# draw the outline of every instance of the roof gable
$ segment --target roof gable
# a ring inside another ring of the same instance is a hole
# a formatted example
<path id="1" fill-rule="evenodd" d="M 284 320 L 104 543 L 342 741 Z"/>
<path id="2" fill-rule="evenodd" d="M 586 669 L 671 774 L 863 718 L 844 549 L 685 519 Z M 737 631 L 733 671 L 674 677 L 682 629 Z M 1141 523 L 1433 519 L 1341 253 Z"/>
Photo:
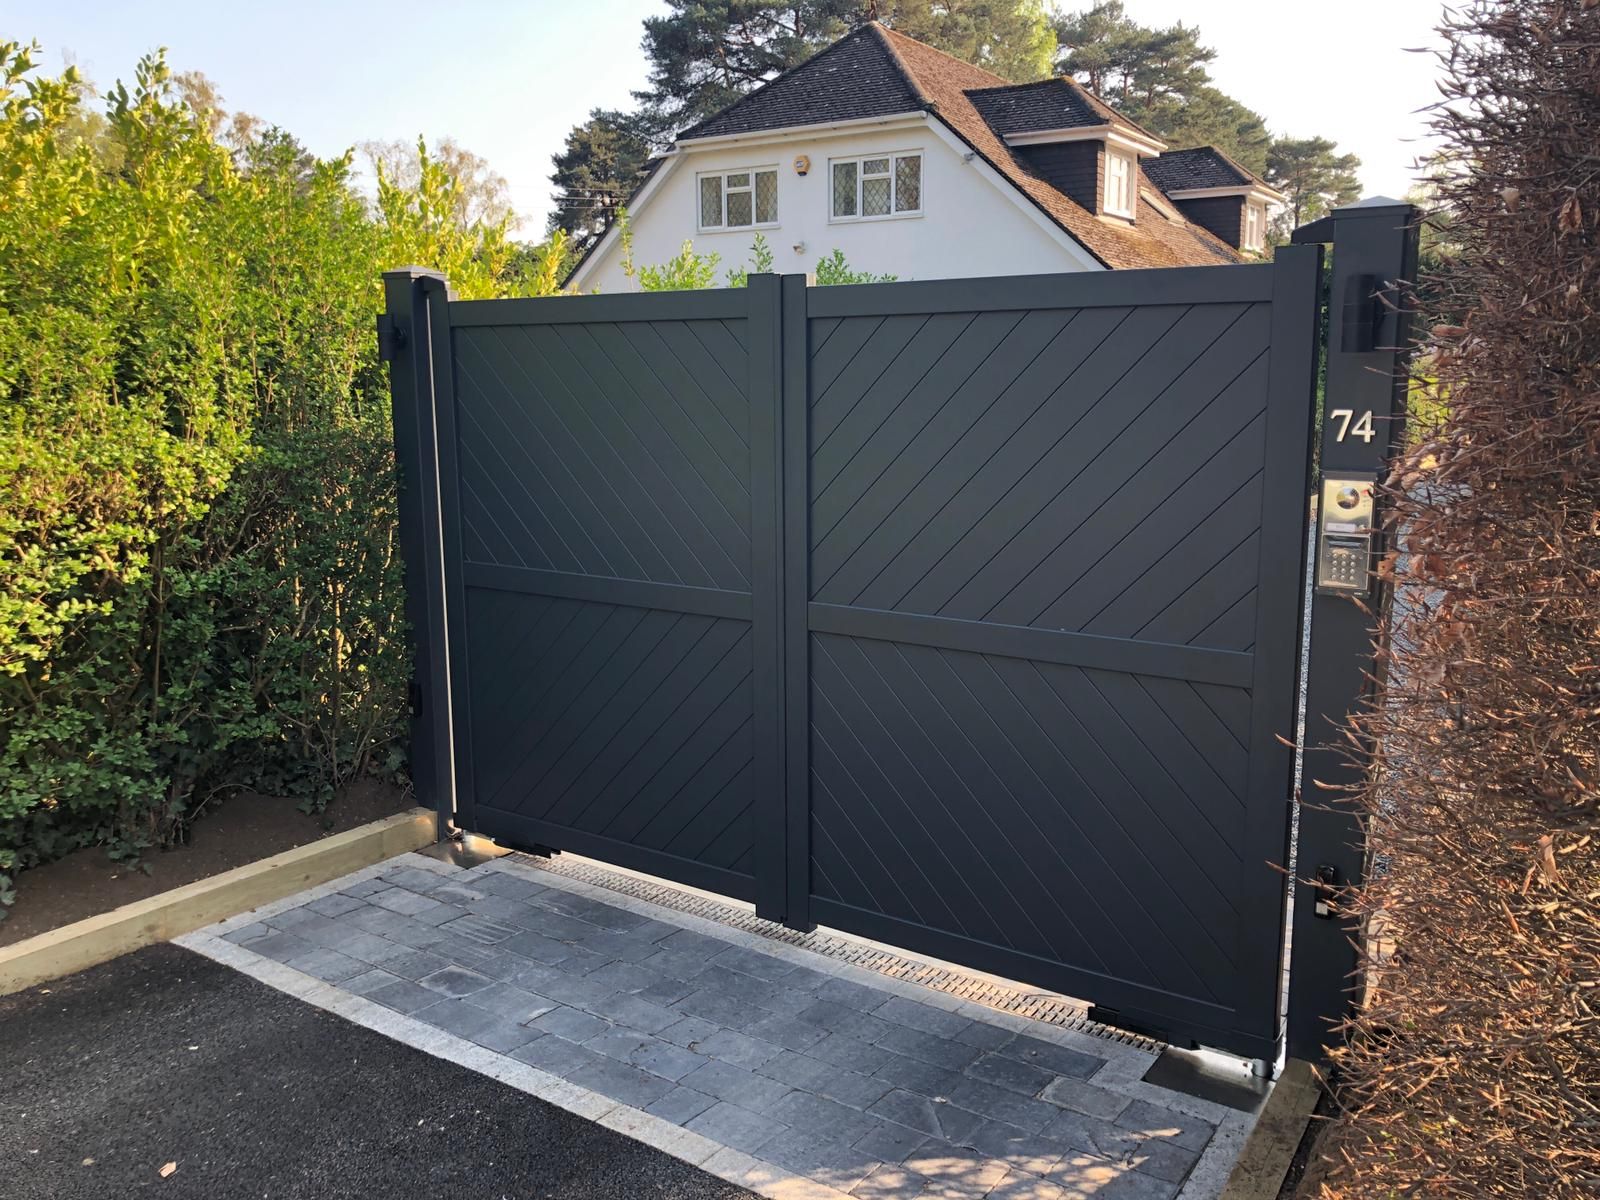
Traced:
<path id="1" fill-rule="evenodd" d="M 803 62 L 679 135 L 679 140 L 727 136 L 789 127 L 905 114 L 919 111 L 926 106 L 871 25 L 865 25 Z"/>

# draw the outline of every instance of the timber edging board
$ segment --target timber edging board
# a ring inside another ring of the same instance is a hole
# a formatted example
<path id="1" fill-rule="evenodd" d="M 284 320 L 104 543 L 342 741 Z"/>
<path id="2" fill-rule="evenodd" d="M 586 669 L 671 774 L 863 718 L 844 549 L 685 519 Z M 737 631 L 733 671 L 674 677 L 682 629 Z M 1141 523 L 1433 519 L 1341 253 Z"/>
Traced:
<path id="1" fill-rule="evenodd" d="M 0 995 L 6 995 L 90 967 L 138 948 L 169 939 L 434 842 L 437 816 L 431 809 L 415 808 L 269 857 L 40 934 L 0 950 Z"/>

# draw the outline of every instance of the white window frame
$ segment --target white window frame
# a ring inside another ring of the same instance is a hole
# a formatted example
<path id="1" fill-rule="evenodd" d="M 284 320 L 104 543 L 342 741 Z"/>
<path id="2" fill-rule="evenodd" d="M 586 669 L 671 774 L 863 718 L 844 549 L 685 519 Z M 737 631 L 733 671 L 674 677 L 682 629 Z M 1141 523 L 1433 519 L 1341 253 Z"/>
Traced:
<path id="1" fill-rule="evenodd" d="M 766 222 L 755 221 L 755 178 L 757 173 L 768 172 L 775 176 L 774 204 L 778 205 L 777 182 L 782 176 L 776 163 L 752 167 L 736 167 L 720 170 L 698 172 L 695 177 L 694 200 L 697 230 L 702 233 L 735 232 L 778 228 L 781 220 L 781 207 L 778 219 Z M 749 176 L 748 186 L 732 189 L 736 192 L 748 192 L 751 197 L 752 224 L 731 225 L 727 223 L 728 199 L 729 192 L 728 177 L 745 174 Z M 721 207 L 722 223 L 718 225 L 701 224 L 701 195 L 702 179 L 719 178 L 721 182 Z"/>
<path id="2" fill-rule="evenodd" d="M 1256 204 L 1247 199 L 1245 203 L 1243 249 L 1250 251 L 1261 251 L 1264 247 L 1265 206 Z"/>
<path id="3" fill-rule="evenodd" d="M 829 223 L 857 223 L 921 217 L 925 210 L 926 175 L 927 155 L 920 147 L 890 151 L 872 152 L 828 159 L 826 200 Z M 884 214 L 862 215 L 864 175 L 862 165 L 866 160 L 889 159 L 888 179 L 890 184 L 890 211 Z M 835 164 L 855 163 L 856 167 L 856 215 L 836 215 L 833 211 L 833 173 Z M 897 166 L 899 158 L 915 157 L 919 159 L 919 203 L 916 209 L 896 211 L 896 201 L 898 197 Z"/>
<path id="4" fill-rule="evenodd" d="M 1107 145 L 1105 174 L 1102 201 L 1102 210 L 1110 215 L 1133 219 L 1137 193 L 1137 156 L 1130 152 Z M 1120 178 L 1113 173 L 1113 162 L 1124 165 Z"/>

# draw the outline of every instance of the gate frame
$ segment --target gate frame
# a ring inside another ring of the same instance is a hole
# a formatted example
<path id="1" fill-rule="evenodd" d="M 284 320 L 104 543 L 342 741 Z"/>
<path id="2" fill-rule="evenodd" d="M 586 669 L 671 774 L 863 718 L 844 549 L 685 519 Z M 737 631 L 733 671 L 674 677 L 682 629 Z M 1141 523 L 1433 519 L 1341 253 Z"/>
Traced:
<path id="1" fill-rule="evenodd" d="M 761 776 L 784 782 L 778 794 L 756 803 L 756 915 L 804 931 L 815 927 L 810 914 L 809 754 L 794 752 L 809 737 L 808 508 L 808 403 L 782 405 L 783 429 L 774 421 L 782 395 L 807 396 L 807 277 L 756 275 L 748 283 L 752 444 L 772 451 L 752 454 L 752 495 L 770 495 L 776 502 L 752 512 L 752 580 L 775 579 L 776 588 L 752 587 L 752 606 L 783 632 L 779 654 L 755 654 L 755 704 L 774 719 L 758 722 L 754 743 Z M 469 717 L 451 691 L 451 661 L 461 662 L 462 623 L 448 620 L 464 604 L 459 526 L 445 518 L 441 499 L 456 487 L 454 456 L 440 451 L 454 442 L 450 291 L 442 273 L 408 266 L 383 274 L 387 312 L 378 317 L 380 358 L 390 363 L 402 550 L 415 661 L 410 697 L 413 776 L 419 800 L 436 809 L 440 837 L 449 836 L 456 816 L 471 827 Z M 1340 296 L 1350 276 L 1374 273 L 1387 280 L 1414 275 L 1416 239 L 1411 205 L 1362 203 L 1298 231 L 1275 265 L 1274 301 L 1297 274 L 1322 271 L 1319 242 L 1336 242 L 1331 287 Z M 1352 929 L 1344 922 L 1312 922 L 1312 891 L 1300 880 L 1294 912 L 1293 972 L 1287 1026 L 1275 1021 L 1276 1044 L 1298 1057 L 1324 1057 L 1330 1024 L 1347 1010 L 1355 954 Z M 1370 628 L 1355 606 L 1320 596 L 1309 611 L 1320 621 L 1303 685 L 1308 689 L 1307 738 L 1314 718 L 1341 716 L 1361 701 L 1371 672 Z M 1374 372 L 1374 355 L 1334 354 L 1344 313 L 1331 312 L 1327 394 L 1346 402 L 1372 397 L 1375 416 L 1403 413 L 1403 388 L 1393 377 L 1409 328 L 1403 311 L 1392 324 L 1391 346 L 1376 355 L 1388 372 Z M 1300 809 L 1299 863 L 1338 861 L 1342 880 L 1359 881 L 1366 857 L 1361 827 L 1352 817 Z M 1287 303 L 1273 313 L 1269 398 L 1301 374 L 1320 344 L 1315 330 L 1298 329 L 1300 313 Z M 1262 579 L 1304 570 L 1307 533 L 1285 469 L 1262 484 L 1274 492 L 1262 506 L 1270 522 L 1273 498 L 1295 518 L 1301 555 L 1262 566 Z M 1303 778 L 1350 779 L 1356 769 L 1308 747 Z M 1256 619 L 1272 644 L 1284 642 L 1283 626 L 1300 633 L 1304 609 L 1274 613 L 1262 609 Z M 1251 836 L 1245 855 L 1288 862 L 1287 820 L 1284 843 Z M 1259 949 L 1281 968 L 1290 889 L 1286 881 L 1275 943 Z M 1299 456 L 1299 434 L 1281 424 L 1267 431 L 1268 447 Z M 971 304 L 1006 303 L 1004 280 L 989 280 Z M 1278 772 L 1279 754 L 1252 754 L 1251 779 Z M 1271 705 L 1256 705 L 1252 723 L 1259 737 L 1274 724 Z M 1324 469 L 1377 469 L 1376 464 L 1331 462 L 1324 435 Z M 1309 456 L 1312 423 L 1308 412 L 1301 426 Z M 1117 274 L 1094 279 L 1116 292 Z M 1258 653 L 1255 678 L 1270 672 Z M 1309 494 L 1317 480 L 1305 470 Z"/>

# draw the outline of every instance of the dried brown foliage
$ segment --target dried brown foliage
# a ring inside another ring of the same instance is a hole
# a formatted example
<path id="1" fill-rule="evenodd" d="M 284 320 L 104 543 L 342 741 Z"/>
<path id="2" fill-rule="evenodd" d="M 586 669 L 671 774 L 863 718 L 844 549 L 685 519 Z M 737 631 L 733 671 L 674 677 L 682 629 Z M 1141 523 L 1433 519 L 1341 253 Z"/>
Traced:
<path id="1" fill-rule="evenodd" d="M 1357 902 L 1394 937 L 1394 956 L 1368 965 L 1372 994 L 1341 1057 L 1345 1114 L 1333 1131 L 1323 1197 L 1452 1196 L 1568 1197 L 1600 1192 L 1600 577 L 1600 0 L 1479 0 L 1445 17 L 1444 100 L 1434 120 L 1458 166 L 1440 189 L 1459 247 L 1432 285 L 1461 324 L 1435 327 L 1426 348 L 1447 415 L 1392 470 L 1397 553 L 1384 563 L 1398 587 L 1385 697 L 1361 723 L 1379 748 L 1375 782 L 1361 799 L 1374 849 L 1388 864 Z"/>

